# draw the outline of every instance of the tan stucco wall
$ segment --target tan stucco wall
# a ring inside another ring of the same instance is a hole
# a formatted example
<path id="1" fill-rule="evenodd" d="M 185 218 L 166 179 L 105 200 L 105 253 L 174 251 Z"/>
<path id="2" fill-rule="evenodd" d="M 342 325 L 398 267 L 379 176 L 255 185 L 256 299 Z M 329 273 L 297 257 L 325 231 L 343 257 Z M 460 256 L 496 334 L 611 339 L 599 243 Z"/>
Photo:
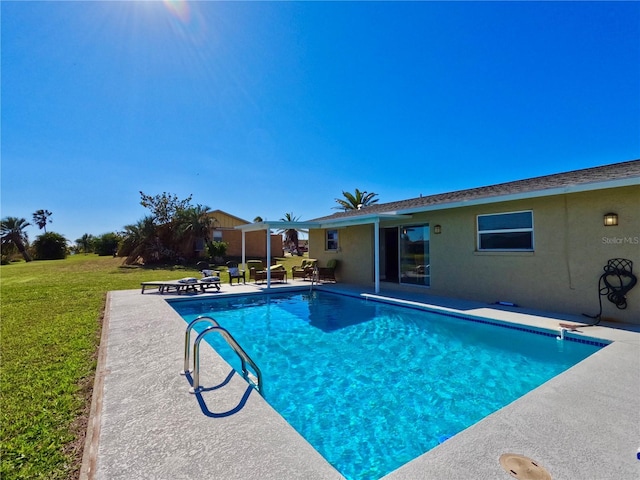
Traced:
<path id="1" fill-rule="evenodd" d="M 325 251 L 325 230 L 309 230 L 309 258 L 314 258 L 318 260 L 320 266 L 325 266 L 331 258 L 337 259 L 339 263 L 335 273 L 337 282 L 361 285 L 366 285 L 373 282 L 373 227 L 367 225 L 338 229 L 339 251 Z"/>
<path id="2" fill-rule="evenodd" d="M 246 233 L 245 240 L 245 250 L 247 259 L 261 259 L 266 257 L 266 231 L 253 231 Z M 242 257 L 242 231 L 233 229 L 235 230 L 222 230 L 222 241 L 228 242 L 227 256 Z M 271 235 L 271 255 L 280 257 L 284 256 L 282 237 L 281 235 Z"/>
<path id="3" fill-rule="evenodd" d="M 471 299 L 485 302 L 508 301 L 528 308 L 576 314 L 598 312 L 598 280 L 608 259 L 625 258 L 634 261 L 634 274 L 640 277 L 640 186 L 627 187 L 530 199 L 415 214 L 409 223 L 425 223 L 442 225 L 442 234 L 431 234 L 430 248 L 431 262 L 431 287 L 424 290 L 432 294 Z M 476 248 L 476 215 L 482 214 L 512 212 L 532 209 L 534 217 L 534 252 L 478 252 Z M 337 253 L 345 261 L 340 274 L 344 282 L 370 286 L 373 281 L 373 231 L 371 226 L 340 229 L 341 252 Z M 603 317 L 627 322 L 640 323 L 640 284 L 627 295 L 628 308 L 620 311 L 603 296 Z M 319 259 L 331 256 L 316 247 L 324 245 L 324 230 L 310 233 L 311 255 Z M 603 227 L 603 215 L 610 211 L 619 214 L 619 227 Z"/>

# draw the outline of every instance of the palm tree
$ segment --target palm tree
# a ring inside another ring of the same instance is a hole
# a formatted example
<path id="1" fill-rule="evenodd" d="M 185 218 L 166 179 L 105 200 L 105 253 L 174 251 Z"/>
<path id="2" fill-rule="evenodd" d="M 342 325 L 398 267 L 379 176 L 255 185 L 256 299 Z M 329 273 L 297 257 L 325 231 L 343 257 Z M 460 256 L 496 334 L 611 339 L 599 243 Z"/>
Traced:
<path id="1" fill-rule="evenodd" d="M 0 224 L 0 232 L 2 245 L 14 245 L 23 256 L 26 262 L 30 262 L 31 258 L 26 249 L 26 245 L 28 244 L 28 237 L 24 229 L 30 225 L 24 218 L 10 217 L 5 217 Z"/>
<path id="2" fill-rule="evenodd" d="M 40 229 L 44 229 L 44 233 L 46 233 L 46 224 L 52 222 L 49 218 L 52 214 L 52 212 L 42 209 L 40 209 L 33 213 L 32 217 L 34 222 Z"/>
<path id="3" fill-rule="evenodd" d="M 128 225 L 124 227 L 121 254 L 126 256 L 124 263 L 129 265 L 135 263 L 140 257 L 145 264 L 149 260 L 159 258 L 159 254 L 161 249 L 159 242 L 156 225 L 152 216 L 146 216 L 135 224 Z"/>
<path id="4" fill-rule="evenodd" d="M 376 193 L 369 193 L 365 191 L 360 191 L 357 187 L 354 194 L 343 191 L 342 193 L 346 200 L 337 198 L 334 200 L 340 205 L 332 208 L 346 211 L 351 210 L 359 210 L 364 207 L 369 206 L 378 202 Z"/>
<path id="5" fill-rule="evenodd" d="M 279 234 L 284 234 L 284 239 L 285 245 L 288 245 L 291 253 L 299 254 L 298 247 L 298 231 L 304 232 L 304 230 L 300 230 L 293 228 L 286 228 L 278 231 Z M 296 222 L 300 219 L 292 214 L 294 213 L 285 213 L 284 217 L 280 219 L 280 221 L 287 222 Z"/>
<path id="6" fill-rule="evenodd" d="M 214 217 L 208 215 L 209 207 L 198 204 L 197 206 L 178 210 L 175 221 L 176 225 L 177 241 L 188 241 L 192 244 L 195 244 L 195 250 L 204 251 L 204 245 L 209 241 L 211 228 L 212 229 L 217 221 Z M 203 246 L 199 249 L 199 245 Z"/>
<path id="7" fill-rule="evenodd" d="M 86 255 L 91 247 L 94 239 L 93 235 L 86 233 L 80 238 L 75 240 L 75 242 L 78 246 L 82 248 L 85 254 Z"/>

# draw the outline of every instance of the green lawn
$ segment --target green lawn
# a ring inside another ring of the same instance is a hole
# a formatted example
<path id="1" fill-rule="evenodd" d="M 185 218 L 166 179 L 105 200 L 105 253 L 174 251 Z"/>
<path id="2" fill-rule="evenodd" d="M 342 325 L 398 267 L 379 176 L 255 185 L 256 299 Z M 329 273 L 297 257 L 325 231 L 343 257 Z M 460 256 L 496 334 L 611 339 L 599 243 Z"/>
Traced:
<path id="1" fill-rule="evenodd" d="M 138 289 L 142 281 L 167 280 L 200 275 L 193 267 L 170 267 L 148 268 L 122 266 L 122 259 L 92 255 L 74 255 L 64 260 L 23 262 L 0 267 L 0 346 L 1 356 L 0 385 L 1 479 L 66 479 L 78 477 L 100 336 L 102 315 L 107 291 L 111 290 Z M 290 271 L 291 265 L 300 265 L 301 257 L 277 259 Z M 222 282 L 229 280 L 223 271 Z"/>

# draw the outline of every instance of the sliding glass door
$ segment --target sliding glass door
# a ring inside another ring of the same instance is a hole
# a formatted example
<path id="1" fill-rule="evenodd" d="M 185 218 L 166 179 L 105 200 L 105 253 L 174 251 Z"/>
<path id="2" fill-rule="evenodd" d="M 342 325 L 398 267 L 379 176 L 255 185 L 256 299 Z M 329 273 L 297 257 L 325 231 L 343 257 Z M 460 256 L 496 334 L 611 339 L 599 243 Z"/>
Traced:
<path id="1" fill-rule="evenodd" d="M 400 283 L 426 286 L 430 286 L 430 265 L 429 252 L 430 230 L 428 224 L 421 225 L 405 226 L 399 228 L 400 238 L 399 252 L 400 258 Z"/>

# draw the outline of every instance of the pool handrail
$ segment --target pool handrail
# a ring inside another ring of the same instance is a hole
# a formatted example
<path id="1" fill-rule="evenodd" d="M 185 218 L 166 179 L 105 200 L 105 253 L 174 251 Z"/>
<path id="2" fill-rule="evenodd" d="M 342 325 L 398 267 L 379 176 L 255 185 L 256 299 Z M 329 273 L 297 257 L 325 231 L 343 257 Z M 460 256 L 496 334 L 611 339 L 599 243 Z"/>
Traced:
<path id="1" fill-rule="evenodd" d="M 184 363 L 184 367 L 180 374 L 185 375 L 192 372 L 194 370 L 189 369 L 190 345 L 190 334 L 193 328 L 199 323 L 205 322 L 211 324 L 211 326 L 219 326 L 218 322 L 214 318 L 207 316 L 201 315 L 197 317 L 197 318 L 190 322 L 186 329 L 185 334 L 185 344 Z"/>
<path id="2" fill-rule="evenodd" d="M 220 326 L 216 320 L 210 317 L 201 316 L 189 324 L 186 335 L 185 360 L 185 375 L 188 370 L 188 345 L 189 341 L 187 337 L 195 324 L 202 322 L 207 322 L 211 324 L 199 334 L 194 342 L 194 354 L 193 385 L 189 391 L 195 393 L 201 390 L 199 383 L 199 346 L 202 339 L 209 333 L 214 331 L 220 334 L 239 357 L 241 361 L 242 374 L 246 381 L 263 396 L 263 384 L 261 371 L 257 365 L 235 339 L 229 331 Z M 251 366 L 255 373 L 257 378 L 257 382 L 251 378 L 246 366 L 247 362 Z"/>
<path id="3" fill-rule="evenodd" d="M 317 263 L 315 263 L 313 267 L 311 278 L 310 292 L 314 290 L 313 289 L 314 281 L 317 285 L 319 282 L 319 271 Z"/>

